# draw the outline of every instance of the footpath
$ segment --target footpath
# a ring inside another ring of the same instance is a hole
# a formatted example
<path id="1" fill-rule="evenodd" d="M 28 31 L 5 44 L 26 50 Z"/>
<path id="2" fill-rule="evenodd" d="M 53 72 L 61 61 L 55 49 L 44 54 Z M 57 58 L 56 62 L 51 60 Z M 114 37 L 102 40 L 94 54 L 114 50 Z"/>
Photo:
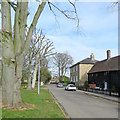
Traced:
<path id="1" fill-rule="evenodd" d="M 111 96 L 103 94 L 98 93 L 90 92 L 80 90 L 76 90 L 82 93 L 84 93 L 88 95 L 92 95 L 93 96 L 102 98 L 108 100 L 115 102 L 116 102 L 120 103 L 120 98 L 116 96 Z"/>

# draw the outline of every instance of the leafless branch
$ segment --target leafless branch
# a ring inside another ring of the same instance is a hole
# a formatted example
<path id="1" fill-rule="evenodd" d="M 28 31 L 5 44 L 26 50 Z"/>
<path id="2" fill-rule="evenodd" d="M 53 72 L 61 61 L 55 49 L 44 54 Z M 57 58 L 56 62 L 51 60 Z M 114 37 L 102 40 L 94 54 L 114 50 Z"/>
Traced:
<path id="1" fill-rule="evenodd" d="M 7 0 L 8 2 L 14 10 L 15 12 L 17 8 L 17 4 L 14 4 L 16 3 L 9 1 L 11 0 Z"/>
<path id="2" fill-rule="evenodd" d="M 77 12 L 76 7 L 75 5 L 76 1 L 74 3 L 69 0 L 67 1 L 71 4 L 69 5 L 72 5 L 73 9 L 72 11 L 70 10 L 63 10 L 58 7 L 54 4 L 52 3 L 48 0 L 48 4 L 50 9 L 56 18 L 55 10 L 54 12 L 52 8 L 52 7 L 56 8 L 59 12 L 63 14 L 66 18 L 74 20 L 78 21 L 77 22 L 77 28 L 79 28 L 79 24 L 80 24 Z M 71 13 L 74 13 L 75 15 L 75 17 L 73 17 L 69 14 Z"/>

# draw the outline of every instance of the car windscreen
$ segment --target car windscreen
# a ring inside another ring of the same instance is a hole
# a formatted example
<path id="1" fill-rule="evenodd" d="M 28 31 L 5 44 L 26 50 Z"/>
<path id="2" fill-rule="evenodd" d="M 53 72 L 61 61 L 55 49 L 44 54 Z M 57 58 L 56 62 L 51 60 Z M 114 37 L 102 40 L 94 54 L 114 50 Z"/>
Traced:
<path id="1" fill-rule="evenodd" d="M 75 87 L 75 85 L 70 85 L 70 87 Z"/>
<path id="2" fill-rule="evenodd" d="M 58 85 L 62 85 L 60 82 Z"/>

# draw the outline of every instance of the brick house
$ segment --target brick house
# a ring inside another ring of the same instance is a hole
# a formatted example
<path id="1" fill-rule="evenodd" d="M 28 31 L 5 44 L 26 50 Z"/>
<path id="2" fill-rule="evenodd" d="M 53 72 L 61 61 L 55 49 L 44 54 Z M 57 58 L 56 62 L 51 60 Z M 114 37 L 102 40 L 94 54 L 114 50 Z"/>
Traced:
<path id="1" fill-rule="evenodd" d="M 87 58 L 75 64 L 70 67 L 70 80 L 71 82 L 75 82 L 75 84 L 79 86 L 83 86 L 85 81 L 88 81 L 88 75 L 87 74 L 89 71 L 97 61 L 97 60 L 94 59 L 94 55 L 93 52 L 90 56 L 90 58 Z"/>

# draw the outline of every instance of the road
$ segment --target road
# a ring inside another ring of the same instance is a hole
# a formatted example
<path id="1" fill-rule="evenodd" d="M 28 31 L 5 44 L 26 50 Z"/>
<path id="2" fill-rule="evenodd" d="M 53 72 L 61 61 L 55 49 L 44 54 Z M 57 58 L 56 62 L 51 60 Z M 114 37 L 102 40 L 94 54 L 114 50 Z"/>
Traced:
<path id="1" fill-rule="evenodd" d="M 102 99 L 88 95 L 86 95 L 86 94 L 79 91 L 80 90 L 74 91 L 65 91 L 64 88 L 57 88 L 56 85 L 49 85 L 48 88 L 54 96 L 58 101 L 64 108 L 66 112 L 70 117 L 71 118 L 118 118 L 118 103 L 117 103 L 103 99 Z"/>

